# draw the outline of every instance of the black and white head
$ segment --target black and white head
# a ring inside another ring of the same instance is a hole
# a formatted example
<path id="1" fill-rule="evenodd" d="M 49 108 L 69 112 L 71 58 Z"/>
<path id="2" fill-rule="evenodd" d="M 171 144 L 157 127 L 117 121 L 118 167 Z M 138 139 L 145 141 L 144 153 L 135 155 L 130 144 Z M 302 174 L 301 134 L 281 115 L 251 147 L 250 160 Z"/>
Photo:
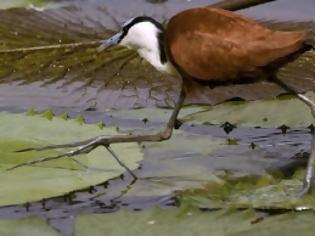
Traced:
<path id="1" fill-rule="evenodd" d="M 168 62 L 164 42 L 164 30 L 162 25 L 158 22 L 152 18 L 144 16 L 138 16 L 140 17 L 133 18 L 129 20 L 122 25 L 122 30 L 110 38 L 104 41 L 104 43 L 99 47 L 99 51 L 103 51 L 114 45 L 120 45 L 137 51 L 141 57 L 145 58 L 148 62 L 152 64 L 157 70 L 171 74 L 173 74 L 173 69 L 170 63 Z"/>

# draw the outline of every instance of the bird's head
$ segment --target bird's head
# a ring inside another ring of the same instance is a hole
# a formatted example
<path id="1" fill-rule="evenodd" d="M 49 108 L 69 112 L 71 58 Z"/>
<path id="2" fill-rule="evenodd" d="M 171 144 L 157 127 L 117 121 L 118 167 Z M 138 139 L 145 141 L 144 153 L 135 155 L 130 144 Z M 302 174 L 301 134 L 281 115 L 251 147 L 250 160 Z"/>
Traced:
<path id="1" fill-rule="evenodd" d="M 172 75 L 178 75 L 176 71 L 173 66 L 168 59 L 167 54 L 165 43 L 165 34 L 163 26 L 158 22 L 152 18 L 145 16 L 141 16 L 130 19 L 121 26 L 121 31 L 115 34 L 115 35 L 104 41 L 98 50 L 101 52 L 115 45 L 119 45 L 124 46 L 130 49 L 136 50 L 140 56 L 144 58 L 158 70 L 165 73 Z"/>
<path id="2" fill-rule="evenodd" d="M 98 50 L 103 51 L 115 45 L 125 46 L 131 49 L 137 50 L 143 48 L 154 47 L 156 43 L 159 43 L 160 38 L 164 31 L 162 25 L 151 17 L 144 16 L 140 16 L 131 19 L 122 24 L 121 31 L 104 41 Z"/>

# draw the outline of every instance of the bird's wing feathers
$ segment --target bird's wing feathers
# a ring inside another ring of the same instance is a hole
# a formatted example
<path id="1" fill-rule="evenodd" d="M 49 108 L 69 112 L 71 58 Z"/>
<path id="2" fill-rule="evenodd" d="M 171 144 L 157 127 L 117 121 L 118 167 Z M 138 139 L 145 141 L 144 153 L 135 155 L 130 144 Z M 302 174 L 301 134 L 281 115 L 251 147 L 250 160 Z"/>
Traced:
<path id="1" fill-rule="evenodd" d="M 201 80 L 229 81 L 239 79 L 241 76 L 254 75 L 264 66 L 278 59 L 294 52 L 303 46 L 304 39 L 304 34 L 299 32 L 288 32 L 272 31 L 252 20 L 234 13 L 219 9 L 209 8 L 200 8 L 185 11 L 173 17 L 168 24 L 166 35 L 169 54 L 174 64 L 178 66 L 180 70 L 191 77 Z"/>

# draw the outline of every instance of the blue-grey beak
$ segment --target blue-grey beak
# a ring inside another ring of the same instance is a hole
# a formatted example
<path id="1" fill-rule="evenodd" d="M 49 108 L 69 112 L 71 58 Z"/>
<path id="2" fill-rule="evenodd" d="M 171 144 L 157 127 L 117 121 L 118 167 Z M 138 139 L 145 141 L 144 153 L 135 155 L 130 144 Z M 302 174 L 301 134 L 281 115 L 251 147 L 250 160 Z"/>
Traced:
<path id="1" fill-rule="evenodd" d="M 98 51 L 99 52 L 101 52 L 119 43 L 121 39 L 122 33 L 123 32 L 120 32 L 116 34 L 110 38 L 106 40 L 99 46 Z"/>

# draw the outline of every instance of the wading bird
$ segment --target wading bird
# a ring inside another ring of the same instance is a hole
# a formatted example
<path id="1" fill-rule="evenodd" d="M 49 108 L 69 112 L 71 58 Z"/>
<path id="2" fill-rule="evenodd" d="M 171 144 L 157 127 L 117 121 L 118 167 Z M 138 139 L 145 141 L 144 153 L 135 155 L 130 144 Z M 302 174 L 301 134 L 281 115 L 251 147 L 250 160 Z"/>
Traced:
<path id="1" fill-rule="evenodd" d="M 57 148 L 73 147 L 73 150 L 54 156 L 43 158 L 19 165 L 14 168 L 24 165 L 89 152 L 99 146 L 105 146 L 113 155 L 132 175 L 136 177 L 128 168 L 121 163 L 110 147 L 111 143 L 153 141 L 162 141 L 170 138 L 175 124 L 176 118 L 187 94 L 191 92 L 191 81 L 197 81 L 206 85 L 213 82 L 233 83 L 242 82 L 248 82 L 258 79 L 270 79 L 284 88 L 289 92 L 294 94 L 312 110 L 312 114 L 315 115 L 315 105 L 306 96 L 296 93 L 288 86 L 276 78 L 275 71 L 285 63 L 291 56 L 309 49 L 307 33 L 301 32 L 291 32 L 273 31 L 246 17 L 225 10 L 213 8 L 195 8 L 181 12 L 171 18 L 165 31 L 162 25 L 150 17 L 142 16 L 134 18 L 123 24 L 120 32 L 108 39 L 100 46 L 99 51 L 103 51 L 117 44 L 127 47 L 136 51 L 159 71 L 182 78 L 181 91 L 172 114 L 165 128 L 159 132 L 147 134 L 137 134 L 119 135 L 111 137 L 103 136 L 75 143 L 29 149 L 27 150 L 43 150 Z M 303 190 L 303 194 L 311 191 L 314 183 L 314 155 L 310 156 Z"/>

